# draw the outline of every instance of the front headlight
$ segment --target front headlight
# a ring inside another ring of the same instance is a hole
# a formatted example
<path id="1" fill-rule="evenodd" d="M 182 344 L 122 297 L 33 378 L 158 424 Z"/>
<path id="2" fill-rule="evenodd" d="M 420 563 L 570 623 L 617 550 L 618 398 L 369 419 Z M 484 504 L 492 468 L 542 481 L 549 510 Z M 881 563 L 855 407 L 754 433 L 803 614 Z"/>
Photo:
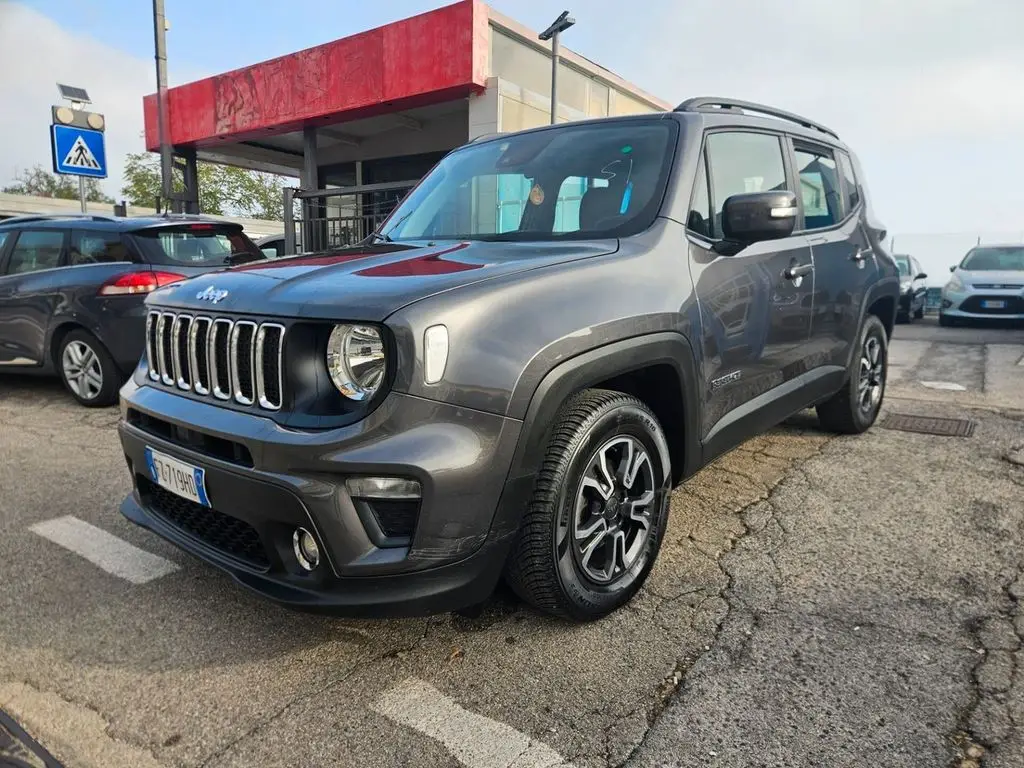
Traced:
<path id="1" fill-rule="evenodd" d="M 948 290 L 955 291 L 963 291 L 965 287 L 958 275 L 953 274 L 946 286 Z"/>
<path id="2" fill-rule="evenodd" d="M 352 400 L 361 401 L 371 398 L 379 389 L 384 379 L 386 364 L 383 340 L 378 329 L 368 326 L 342 324 L 332 330 L 328 342 L 326 360 L 329 373 L 333 383 L 342 394 Z"/>

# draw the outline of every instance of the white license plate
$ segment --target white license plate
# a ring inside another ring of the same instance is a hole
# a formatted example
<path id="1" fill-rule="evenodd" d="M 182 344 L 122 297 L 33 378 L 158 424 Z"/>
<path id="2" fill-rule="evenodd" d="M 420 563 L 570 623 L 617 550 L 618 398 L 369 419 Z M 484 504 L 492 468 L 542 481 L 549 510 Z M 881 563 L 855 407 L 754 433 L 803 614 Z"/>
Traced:
<path id="1" fill-rule="evenodd" d="M 205 488 L 205 470 L 181 461 L 147 447 L 145 451 L 145 457 L 152 480 L 160 486 L 184 498 L 207 507 L 211 507 Z"/>
<path id="2" fill-rule="evenodd" d="M 1003 309 L 1007 306 L 1005 300 L 982 300 L 982 308 L 989 309 Z"/>

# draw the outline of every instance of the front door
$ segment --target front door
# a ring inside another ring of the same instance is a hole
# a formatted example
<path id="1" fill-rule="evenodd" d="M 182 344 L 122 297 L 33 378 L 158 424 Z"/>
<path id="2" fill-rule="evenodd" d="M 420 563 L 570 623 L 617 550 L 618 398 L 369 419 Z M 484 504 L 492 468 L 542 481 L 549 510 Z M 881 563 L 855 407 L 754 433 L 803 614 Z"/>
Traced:
<path id="1" fill-rule="evenodd" d="M 697 178 L 692 214 L 688 218 L 691 273 L 700 307 L 702 330 L 704 406 L 702 432 L 712 454 L 721 452 L 763 423 L 767 426 L 777 413 L 775 405 L 787 406 L 778 399 L 793 400 L 785 393 L 800 386 L 794 383 L 806 370 L 806 345 L 810 332 L 815 277 L 809 243 L 802 235 L 754 244 L 731 256 L 718 255 L 712 246 L 722 237 L 721 216 L 724 201 L 734 194 L 789 189 L 781 136 L 771 133 L 727 131 L 709 134 L 705 143 L 705 166 Z"/>
<path id="2" fill-rule="evenodd" d="M 5 263 L 0 266 L 0 365 L 19 366 L 40 366 L 44 361 L 46 336 L 57 295 L 54 289 L 54 271 L 61 265 L 66 233 L 60 229 L 24 230 L 8 235 L 16 239 L 8 251 Z"/>

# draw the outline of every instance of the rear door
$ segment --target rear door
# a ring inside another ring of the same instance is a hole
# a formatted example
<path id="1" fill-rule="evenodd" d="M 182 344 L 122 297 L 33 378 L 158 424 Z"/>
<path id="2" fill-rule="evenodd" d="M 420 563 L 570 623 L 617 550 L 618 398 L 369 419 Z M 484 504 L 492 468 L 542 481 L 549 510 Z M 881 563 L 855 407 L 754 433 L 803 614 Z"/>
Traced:
<path id="1" fill-rule="evenodd" d="M 852 167 L 846 154 L 829 146 L 793 137 L 790 146 L 800 188 L 799 199 L 804 230 L 813 251 L 816 281 L 811 345 L 813 354 L 829 365 L 841 368 L 845 371 L 860 330 L 861 313 L 867 289 L 877 280 L 877 266 L 868 236 L 861 223 L 859 214 L 862 203 Z"/>
<path id="2" fill-rule="evenodd" d="M 15 238 L 13 244 L 9 246 L 0 277 L 0 365 L 32 367 L 42 365 L 45 360 L 46 340 L 51 318 L 60 299 L 59 278 L 66 248 L 67 230 L 26 228 L 8 236 Z"/>
<path id="3" fill-rule="evenodd" d="M 789 412 L 775 418 L 790 383 L 807 370 L 805 347 L 809 336 L 815 278 L 809 245 L 803 235 L 754 244 L 731 256 L 716 254 L 712 245 L 722 238 L 721 212 L 726 199 L 736 194 L 789 189 L 791 185 L 781 134 L 733 129 L 709 133 L 705 142 L 706 171 L 699 175 L 688 223 L 690 234 L 690 265 L 701 311 L 705 408 L 703 434 L 712 455 L 734 445 L 744 435 L 789 416 Z M 802 276 L 788 280 L 783 274 L 793 266 L 801 266 Z"/>

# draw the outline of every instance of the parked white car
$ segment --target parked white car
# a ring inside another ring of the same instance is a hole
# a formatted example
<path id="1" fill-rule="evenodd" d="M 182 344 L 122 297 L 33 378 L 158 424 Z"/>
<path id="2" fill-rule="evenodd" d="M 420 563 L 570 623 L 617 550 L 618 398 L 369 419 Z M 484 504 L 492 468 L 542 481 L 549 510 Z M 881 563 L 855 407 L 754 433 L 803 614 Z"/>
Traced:
<path id="1" fill-rule="evenodd" d="M 1024 321 L 1024 244 L 978 246 L 970 250 L 959 265 L 951 267 L 952 277 L 943 289 L 940 311 L 940 325 L 947 326 L 968 323 L 972 321 L 997 319 L 1011 321 Z"/>

